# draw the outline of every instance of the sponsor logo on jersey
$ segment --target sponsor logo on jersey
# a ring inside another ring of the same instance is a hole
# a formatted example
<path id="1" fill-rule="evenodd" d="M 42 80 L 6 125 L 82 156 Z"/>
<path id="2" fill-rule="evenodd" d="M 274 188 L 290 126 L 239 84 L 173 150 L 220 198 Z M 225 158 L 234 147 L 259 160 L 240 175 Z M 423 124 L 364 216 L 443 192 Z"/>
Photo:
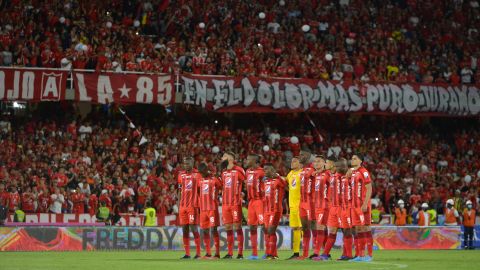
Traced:
<path id="1" fill-rule="evenodd" d="M 364 179 L 365 177 L 367 179 L 369 176 L 368 172 L 363 172 Z"/>
<path id="2" fill-rule="evenodd" d="M 203 189 L 202 189 L 204 193 L 208 193 L 209 189 L 209 185 L 208 184 L 204 184 Z"/>
<path id="3" fill-rule="evenodd" d="M 252 185 L 253 183 L 254 175 L 253 174 L 249 174 L 247 179 L 247 183 L 248 185 Z"/>
<path id="4" fill-rule="evenodd" d="M 225 183 L 226 188 L 227 187 L 231 187 L 232 183 L 232 179 L 231 178 L 227 178 L 226 182 Z"/>
<path id="5" fill-rule="evenodd" d="M 296 183 L 296 179 L 293 179 L 292 183 L 291 184 L 292 187 L 296 187 L 297 181 Z"/>
<path id="6" fill-rule="evenodd" d="M 271 190 L 271 186 L 269 184 L 267 187 L 266 185 L 265 192 L 266 194 L 270 194 Z"/>
<path id="7" fill-rule="evenodd" d="M 185 188 L 186 189 L 190 190 L 191 188 L 192 190 L 193 182 L 190 180 L 189 179 L 186 183 Z"/>
<path id="8" fill-rule="evenodd" d="M 316 181 L 315 184 L 315 189 L 317 192 L 320 188 L 320 181 Z"/>

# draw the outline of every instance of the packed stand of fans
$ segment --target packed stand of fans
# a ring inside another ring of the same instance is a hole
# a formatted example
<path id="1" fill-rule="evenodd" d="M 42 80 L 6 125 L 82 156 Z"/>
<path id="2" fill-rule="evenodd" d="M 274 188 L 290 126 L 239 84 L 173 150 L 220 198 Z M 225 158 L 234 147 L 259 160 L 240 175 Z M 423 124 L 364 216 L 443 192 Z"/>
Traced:
<path id="1" fill-rule="evenodd" d="M 237 119 L 229 119 L 219 115 L 206 115 L 184 111 L 161 117 L 146 118 L 141 114 L 134 115 L 135 129 L 118 113 L 113 113 L 111 108 L 108 114 L 100 109 L 83 120 L 72 121 L 70 116 L 50 118 L 36 114 L 24 118 L 4 117 L 0 122 L 1 135 L 0 146 L 0 203 L 8 203 L 9 210 L 13 212 L 18 208 L 27 213 L 39 212 L 66 213 L 89 213 L 93 215 L 102 201 L 116 213 L 142 214 L 145 202 L 150 201 L 161 215 L 176 213 L 177 190 L 176 179 L 183 157 L 194 156 L 197 165 L 203 161 L 207 162 L 214 174 L 223 151 L 230 150 L 238 154 L 238 165 L 242 164 L 248 153 L 258 153 L 262 155 L 262 162 L 271 162 L 282 176 L 288 174 L 290 158 L 299 154 L 300 150 L 306 148 L 317 154 L 327 156 L 334 155 L 348 158 L 355 150 L 365 154 L 365 166 L 372 174 L 374 186 L 372 203 L 384 213 L 393 213 L 398 200 L 403 199 L 411 214 L 417 211 L 425 201 L 441 215 L 444 210 L 446 200 L 455 197 L 455 207 L 462 211 L 467 200 L 474 202 L 474 208 L 478 208 L 480 180 L 480 132 L 472 127 L 479 125 L 468 122 L 454 131 L 449 127 L 445 128 L 448 132 L 428 123 L 428 119 L 400 120 L 391 117 L 325 116 L 312 118 L 322 129 L 318 132 L 309 126 L 308 121 L 297 115 L 276 115 L 256 116 L 254 121 L 251 116 L 241 116 Z"/>
<path id="2" fill-rule="evenodd" d="M 217 1 L 193 0 L 121 1 L 116 0 L 96 1 L 25 1 L 11 0 L 0 2 L 2 13 L 0 20 L 0 66 L 57 67 L 84 69 L 173 73 L 215 74 L 224 75 L 294 77 L 340 80 L 348 82 L 386 81 L 399 82 L 439 82 L 472 84 L 480 82 L 480 34 L 480 10 L 478 1 L 398 0 L 385 1 L 341 0 Z"/>

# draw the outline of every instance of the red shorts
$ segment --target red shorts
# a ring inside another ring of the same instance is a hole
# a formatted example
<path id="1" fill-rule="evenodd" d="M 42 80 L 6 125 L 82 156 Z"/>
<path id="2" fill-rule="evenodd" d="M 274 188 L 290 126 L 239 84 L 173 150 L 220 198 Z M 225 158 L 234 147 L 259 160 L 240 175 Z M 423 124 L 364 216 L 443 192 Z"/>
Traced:
<path id="1" fill-rule="evenodd" d="M 274 226 L 275 227 L 277 227 L 279 224 L 282 216 L 282 212 L 266 212 L 265 215 L 265 221 L 264 223 L 266 228 Z"/>
<path id="2" fill-rule="evenodd" d="M 222 206 L 222 220 L 224 224 L 228 224 L 241 223 L 242 219 L 242 207 L 240 206 Z"/>
<path id="3" fill-rule="evenodd" d="M 353 224 L 352 226 L 351 212 L 351 208 L 343 208 L 341 209 L 340 220 L 340 228 L 346 229 L 351 228 L 352 228 Z"/>
<path id="4" fill-rule="evenodd" d="M 301 202 L 300 205 L 300 218 L 302 219 L 306 219 L 311 221 L 315 219 L 314 218 L 313 208 L 312 204 L 304 202 Z"/>
<path id="5" fill-rule="evenodd" d="M 260 225 L 264 224 L 264 208 L 263 201 L 261 200 L 251 200 L 248 205 L 248 209 L 247 224 L 250 225 Z"/>
<path id="6" fill-rule="evenodd" d="M 329 210 L 327 224 L 328 227 L 340 228 L 340 222 L 341 208 L 339 207 L 331 207 Z"/>
<path id="7" fill-rule="evenodd" d="M 197 208 L 191 207 L 183 207 L 179 209 L 179 217 L 180 225 L 191 225 L 198 224 L 198 220 L 199 212 Z"/>
<path id="8" fill-rule="evenodd" d="M 315 221 L 317 225 L 327 225 L 327 222 L 329 214 L 329 209 L 327 208 L 316 208 L 315 211 Z"/>
<path id="9" fill-rule="evenodd" d="M 369 206 L 366 213 L 362 212 L 361 208 L 353 208 L 351 213 L 352 219 L 352 225 L 355 226 L 370 226 L 371 224 L 371 207 Z"/>
<path id="10" fill-rule="evenodd" d="M 200 211 L 200 228 L 202 229 L 206 229 L 221 225 L 220 224 L 218 210 L 212 210 L 210 211 Z"/>

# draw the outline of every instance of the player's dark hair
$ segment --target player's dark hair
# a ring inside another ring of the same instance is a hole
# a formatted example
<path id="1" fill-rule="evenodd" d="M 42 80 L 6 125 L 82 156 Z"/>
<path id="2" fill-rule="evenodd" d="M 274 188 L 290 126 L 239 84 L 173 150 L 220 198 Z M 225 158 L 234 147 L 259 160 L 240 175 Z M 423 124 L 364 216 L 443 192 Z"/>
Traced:
<path id="1" fill-rule="evenodd" d="M 364 160 L 364 155 L 363 154 L 359 152 L 355 152 L 353 155 L 357 156 L 363 163 Z"/>
<path id="2" fill-rule="evenodd" d="M 327 160 L 334 162 L 337 162 L 338 160 L 336 156 L 335 155 L 331 155 L 327 157 Z"/>
<path id="3" fill-rule="evenodd" d="M 183 161 L 194 161 L 194 158 L 191 156 L 188 156 L 184 157 Z"/>
<path id="4" fill-rule="evenodd" d="M 233 157 L 234 160 L 236 160 L 236 154 L 232 151 L 225 151 L 225 155 L 226 154 L 232 157 Z"/>
<path id="5" fill-rule="evenodd" d="M 204 162 L 203 162 L 198 165 L 198 170 L 202 175 L 203 176 L 208 176 L 208 165 Z"/>
<path id="6" fill-rule="evenodd" d="M 259 164 L 261 160 L 261 156 L 260 155 L 255 153 L 252 153 L 247 156 L 251 156 L 255 158 L 255 162 L 258 164 Z"/>
<path id="7" fill-rule="evenodd" d="M 268 167 L 273 167 L 274 169 L 274 167 L 273 163 L 268 162 L 263 165 L 265 167 L 270 166 Z"/>
<path id="8" fill-rule="evenodd" d="M 315 158 L 319 158 L 323 160 L 325 160 L 325 157 L 322 155 L 315 155 Z"/>

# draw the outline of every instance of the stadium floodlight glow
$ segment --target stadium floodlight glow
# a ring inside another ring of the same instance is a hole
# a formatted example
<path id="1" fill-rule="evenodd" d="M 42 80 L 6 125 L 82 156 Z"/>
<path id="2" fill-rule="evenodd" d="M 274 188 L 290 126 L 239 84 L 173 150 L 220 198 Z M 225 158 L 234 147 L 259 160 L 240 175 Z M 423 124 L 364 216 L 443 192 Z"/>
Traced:
<path id="1" fill-rule="evenodd" d="M 217 124 L 218 124 L 218 120 L 215 120 L 214 123 Z"/>
<path id="2" fill-rule="evenodd" d="M 18 102 L 14 101 L 16 102 L 13 102 L 13 108 L 20 108 L 21 106 Z"/>

